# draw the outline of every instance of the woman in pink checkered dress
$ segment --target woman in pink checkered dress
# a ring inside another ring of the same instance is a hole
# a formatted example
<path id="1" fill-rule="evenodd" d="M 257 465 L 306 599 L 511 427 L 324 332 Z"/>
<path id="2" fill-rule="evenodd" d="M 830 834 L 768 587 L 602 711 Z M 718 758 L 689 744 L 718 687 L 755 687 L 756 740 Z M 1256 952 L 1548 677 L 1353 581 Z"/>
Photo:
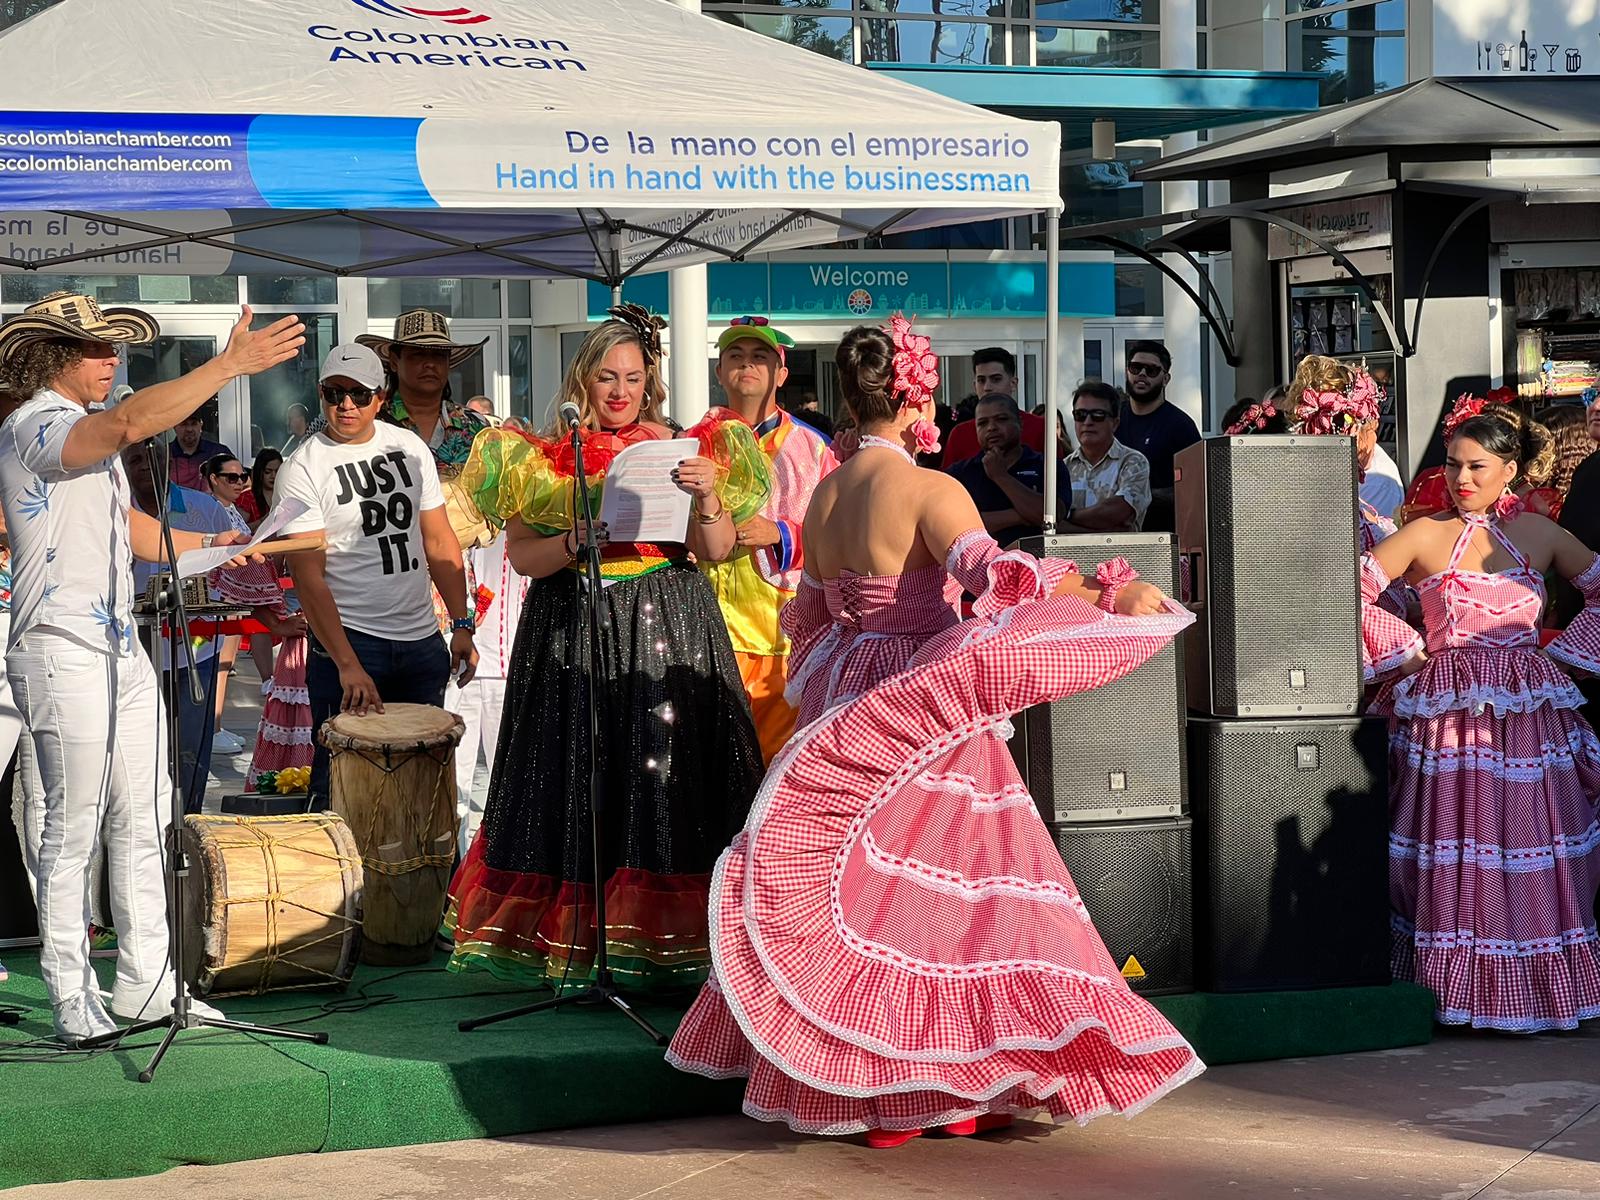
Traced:
<path id="1" fill-rule="evenodd" d="M 1134 1113 L 1204 1069 L 1189 1044 L 1154 1008 L 1128 988 L 1101 941 L 1005 746 L 1014 712 L 1113 680 L 1153 655 L 1192 619 L 1117 561 L 1086 582 L 1072 563 L 999 550 L 960 484 L 913 461 L 929 445 L 936 358 L 898 317 L 890 336 L 864 326 L 847 336 L 837 353 L 844 393 L 861 434 L 853 455 L 817 489 L 805 521 L 807 577 L 783 618 L 794 643 L 789 677 L 801 728 L 774 761 L 743 830 L 719 862 L 709 908 L 714 972 L 674 1038 L 668 1059 L 682 1069 L 714 1077 L 746 1076 L 745 1112 L 807 1133 L 864 1134 L 875 1147 L 897 1146 L 927 1130 L 968 1135 L 1029 1112 L 1082 1122 L 1106 1112 Z M 978 596 L 975 619 L 961 622 L 954 605 L 964 587 Z"/>
<path id="2" fill-rule="evenodd" d="M 1577 711 L 1584 700 L 1567 673 L 1600 670 L 1600 559 L 1554 522 L 1525 511 L 1513 494 L 1520 450 L 1516 430 L 1496 416 L 1481 415 L 1462 422 L 1451 437 L 1444 475 L 1456 509 L 1413 520 L 1362 558 L 1363 631 L 1370 674 L 1387 682 L 1375 698 L 1374 711 L 1392 713 L 1390 881 L 1394 974 L 1434 990 L 1438 1021 L 1513 1032 L 1568 1029 L 1600 1013 L 1600 948 L 1596 940 L 1595 901 L 1600 879 L 1600 742 Z M 1563 633 L 1541 651 L 1539 631 L 1545 600 L 1544 572 L 1553 570 L 1570 579 L 1583 594 L 1587 606 Z M 1373 604 L 1385 587 L 1401 578 L 1413 583 L 1421 599 L 1426 639 Z"/>

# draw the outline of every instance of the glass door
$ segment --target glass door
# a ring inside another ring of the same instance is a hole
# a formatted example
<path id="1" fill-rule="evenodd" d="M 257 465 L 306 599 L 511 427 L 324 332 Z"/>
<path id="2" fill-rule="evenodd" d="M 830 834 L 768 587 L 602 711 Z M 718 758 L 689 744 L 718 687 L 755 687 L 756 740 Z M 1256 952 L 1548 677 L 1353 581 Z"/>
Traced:
<path id="1" fill-rule="evenodd" d="M 175 379 L 202 365 L 218 354 L 226 344 L 233 322 L 225 318 L 209 317 L 168 317 L 161 318 L 162 334 L 152 344 L 128 346 L 126 361 L 119 373 L 118 382 L 138 390 Z M 248 424 L 242 413 L 244 389 L 240 380 L 223 387 L 215 402 L 209 402 L 199 410 L 205 437 L 218 442 L 241 455 L 249 453 Z"/>

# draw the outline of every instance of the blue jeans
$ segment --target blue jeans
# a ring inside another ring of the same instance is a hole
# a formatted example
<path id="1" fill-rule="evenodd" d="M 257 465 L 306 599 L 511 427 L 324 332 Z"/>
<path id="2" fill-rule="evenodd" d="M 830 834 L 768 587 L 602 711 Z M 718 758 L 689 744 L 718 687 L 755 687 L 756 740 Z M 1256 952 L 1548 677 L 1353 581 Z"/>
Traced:
<path id="1" fill-rule="evenodd" d="M 371 678 L 383 703 L 415 703 L 442 707 L 450 664 L 450 651 L 442 636 L 435 634 L 418 641 L 398 641 L 345 628 L 344 632 L 361 666 Z M 325 721 L 340 711 L 343 697 L 338 667 L 313 635 L 308 636 L 307 682 L 314 734 L 320 731 Z M 318 739 L 315 746 L 310 784 L 311 810 L 318 811 L 328 808 L 329 753 Z"/>

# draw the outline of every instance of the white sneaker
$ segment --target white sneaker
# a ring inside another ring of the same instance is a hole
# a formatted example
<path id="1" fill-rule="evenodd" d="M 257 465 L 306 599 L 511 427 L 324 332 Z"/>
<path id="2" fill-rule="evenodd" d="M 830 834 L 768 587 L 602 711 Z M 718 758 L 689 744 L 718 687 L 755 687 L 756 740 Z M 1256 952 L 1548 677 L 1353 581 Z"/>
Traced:
<path id="1" fill-rule="evenodd" d="M 231 755 L 241 753 L 244 748 L 243 740 L 231 732 L 225 729 L 220 729 L 215 732 L 212 743 L 213 753 L 219 753 Z"/>
<path id="2" fill-rule="evenodd" d="M 114 1000 L 110 1009 L 115 1015 L 131 1020 L 154 1020 L 167 1016 L 172 1012 L 173 1000 L 173 980 L 169 974 L 149 994 L 148 1002 L 136 997 L 129 997 L 119 1006 Z M 209 1004 L 191 994 L 189 1000 L 189 1009 L 192 1014 L 217 1019 L 225 1018 L 225 1014 Z"/>
<path id="3" fill-rule="evenodd" d="M 76 1047 L 85 1040 L 116 1033 L 118 1028 L 105 1011 L 95 992 L 82 991 L 52 1006 L 52 1015 L 57 1039 L 69 1047 Z"/>

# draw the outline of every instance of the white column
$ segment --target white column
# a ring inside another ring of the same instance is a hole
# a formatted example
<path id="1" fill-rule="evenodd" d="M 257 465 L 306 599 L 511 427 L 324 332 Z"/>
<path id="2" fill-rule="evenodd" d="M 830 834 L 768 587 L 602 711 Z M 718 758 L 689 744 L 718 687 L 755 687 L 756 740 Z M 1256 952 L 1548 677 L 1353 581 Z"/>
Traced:
<path id="1" fill-rule="evenodd" d="M 706 265 L 674 268 L 669 275 L 669 409 L 672 416 L 687 428 L 709 409 L 710 382 L 707 350 L 709 314 Z M 673 0 L 679 8 L 695 13 L 701 12 L 701 0 Z"/>
<path id="2" fill-rule="evenodd" d="M 1166 397 L 1204 427 L 1204 383 L 1201 373 L 1201 341 L 1203 321 L 1193 301 L 1174 282 L 1163 276 L 1163 341 L 1173 358 L 1172 376 Z M 1197 0 L 1164 0 L 1162 7 L 1161 40 L 1162 69 L 1194 69 L 1197 65 Z M 1199 207 L 1199 184 L 1190 180 L 1161 184 L 1161 208 L 1168 212 Z M 1198 141 L 1192 133 L 1172 136 L 1163 143 L 1163 155 L 1171 155 L 1193 147 Z M 1199 288 L 1196 273 L 1177 256 L 1167 255 L 1166 262 Z"/>
<path id="3" fill-rule="evenodd" d="M 674 268 L 669 274 L 669 406 L 671 415 L 685 428 L 697 421 L 709 408 L 710 382 L 708 353 L 708 307 L 707 270 L 704 265 Z"/>

